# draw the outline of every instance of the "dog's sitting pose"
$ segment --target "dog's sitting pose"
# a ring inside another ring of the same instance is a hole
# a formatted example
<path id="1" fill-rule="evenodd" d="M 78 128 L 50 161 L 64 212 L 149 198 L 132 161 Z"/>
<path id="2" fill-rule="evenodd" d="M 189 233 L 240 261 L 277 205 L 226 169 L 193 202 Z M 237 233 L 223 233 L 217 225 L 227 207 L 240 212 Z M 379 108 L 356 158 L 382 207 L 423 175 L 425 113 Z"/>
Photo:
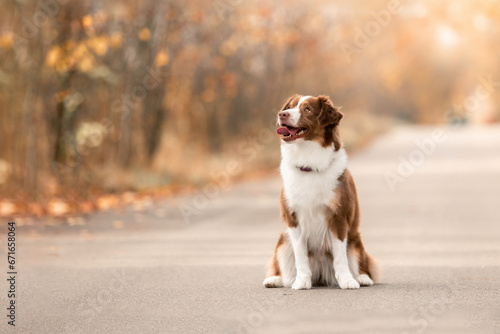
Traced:
<path id="1" fill-rule="evenodd" d="M 286 229 L 280 236 L 269 269 L 268 276 L 264 281 L 264 286 L 269 288 L 290 287 L 295 290 L 309 289 L 313 286 L 332 286 L 336 284 L 342 289 L 357 289 L 361 286 L 371 286 L 378 278 L 378 269 L 375 261 L 365 251 L 359 231 L 360 215 L 356 189 L 352 176 L 347 169 L 347 156 L 339 137 L 338 126 L 343 115 L 333 106 L 329 98 L 325 96 L 316 97 L 295 95 L 289 99 L 278 114 L 278 132 L 281 136 L 282 159 L 280 169 L 285 187 L 281 193 L 281 216 L 286 225 Z"/>

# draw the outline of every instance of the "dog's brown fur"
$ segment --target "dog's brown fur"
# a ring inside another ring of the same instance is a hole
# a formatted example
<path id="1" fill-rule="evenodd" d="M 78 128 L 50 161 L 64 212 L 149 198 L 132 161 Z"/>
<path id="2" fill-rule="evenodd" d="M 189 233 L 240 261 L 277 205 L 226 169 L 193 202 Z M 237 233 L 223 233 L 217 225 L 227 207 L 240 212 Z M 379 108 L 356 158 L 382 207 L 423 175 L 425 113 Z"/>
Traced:
<path id="1" fill-rule="evenodd" d="M 336 193 L 333 201 L 326 207 L 328 227 L 335 237 L 342 241 L 347 238 L 348 251 L 353 252 L 357 257 L 360 274 L 367 274 L 376 284 L 380 279 L 380 274 L 375 260 L 365 251 L 359 230 L 360 220 L 360 212 L 355 183 L 350 172 L 346 169 L 339 178 L 337 187 L 331 190 Z M 307 127 L 309 131 L 304 140 L 313 140 L 319 142 L 324 148 L 333 145 L 337 152 L 342 146 L 338 130 L 339 123 L 343 116 L 332 104 L 328 96 L 320 96 L 316 98 L 309 98 L 300 105 L 302 115 L 298 127 Z M 280 196 L 281 218 L 290 229 L 299 226 L 295 213 L 289 210 L 283 190 Z M 280 270 L 277 255 L 282 247 L 288 242 L 286 234 L 282 233 L 279 238 L 268 272 L 268 276 L 280 276 Z M 297 105 L 300 99 L 300 95 L 293 95 L 284 105 L 282 110 L 293 108 Z M 334 260 L 330 250 L 325 250 L 323 255 Z M 314 286 L 322 282 L 313 282 Z M 315 255 L 309 253 L 310 257 Z"/>

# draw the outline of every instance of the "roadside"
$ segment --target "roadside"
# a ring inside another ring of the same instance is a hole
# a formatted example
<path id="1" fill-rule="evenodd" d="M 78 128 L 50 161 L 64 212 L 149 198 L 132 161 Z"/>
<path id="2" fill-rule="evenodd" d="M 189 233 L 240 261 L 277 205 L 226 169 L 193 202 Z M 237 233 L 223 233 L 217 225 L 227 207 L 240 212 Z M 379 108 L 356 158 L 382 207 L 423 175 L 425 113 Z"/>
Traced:
<path id="1" fill-rule="evenodd" d="M 134 220 L 134 212 L 125 210 L 119 215 L 112 212 L 91 215 L 85 227 L 60 226 L 40 231 L 29 226 L 19 229 L 19 271 L 22 276 L 19 299 L 19 329 L 23 332 L 52 333 L 134 333 L 319 333 L 444 333 L 497 333 L 500 329 L 499 285 L 500 281 L 500 230 L 496 210 L 500 193 L 500 128 L 496 125 L 488 127 L 442 128 L 446 136 L 419 165 L 392 189 L 384 176 L 388 172 L 398 173 L 400 162 L 420 155 L 417 143 L 428 142 L 437 128 L 432 127 L 400 127 L 374 141 L 370 146 L 351 157 L 350 168 L 357 184 L 362 212 L 362 233 L 367 250 L 378 259 L 384 269 L 382 284 L 354 291 L 334 289 L 314 289 L 310 291 L 294 291 L 287 289 L 264 289 L 262 285 L 265 269 L 282 226 L 279 220 L 278 196 L 281 185 L 279 177 L 239 184 L 218 194 L 186 220 L 179 208 L 195 203 L 196 196 L 181 196 L 157 203 L 141 211 L 141 219 Z M 124 220 L 121 229 L 112 228 L 112 220 Z M 164 218 L 155 217 L 155 210 L 164 210 Z M 1 252 L 6 248 L 2 239 Z"/>

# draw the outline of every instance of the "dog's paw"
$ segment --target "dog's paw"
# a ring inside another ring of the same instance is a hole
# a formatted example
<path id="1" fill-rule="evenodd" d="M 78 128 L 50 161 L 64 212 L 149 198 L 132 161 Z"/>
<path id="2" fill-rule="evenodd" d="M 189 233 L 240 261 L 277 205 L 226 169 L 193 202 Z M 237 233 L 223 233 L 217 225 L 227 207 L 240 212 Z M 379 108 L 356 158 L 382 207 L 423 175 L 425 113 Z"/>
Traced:
<path id="1" fill-rule="evenodd" d="M 283 285 L 282 278 L 279 276 L 273 276 L 266 278 L 263 283 L 264 287 L 269 288 L 279 288 L 283 287 Z"/>
<path id="2" fill-rule="evenodd" d="M 366 274 L 362 274 L 356 277 L 357 282 L 362 286 L 370 286 L 374 284 L 373 280 L 367 275 Z"/>
<path id="3" fill-rule="evenodd" d="M 296 278 L 295 282 L 293 283 L 292 288 L 294 290 L 307 290 L 312 288 L 312 284 L 311 279 L 308 279 Z"/>
<path id="4" fill-rule="evenodd" d="M 351 276 L 344 276 L 337 278 L 337 280 L 338 284 L 341 289 L 359 289 L 360 287 L 360 283 L 357 281 Z"/>

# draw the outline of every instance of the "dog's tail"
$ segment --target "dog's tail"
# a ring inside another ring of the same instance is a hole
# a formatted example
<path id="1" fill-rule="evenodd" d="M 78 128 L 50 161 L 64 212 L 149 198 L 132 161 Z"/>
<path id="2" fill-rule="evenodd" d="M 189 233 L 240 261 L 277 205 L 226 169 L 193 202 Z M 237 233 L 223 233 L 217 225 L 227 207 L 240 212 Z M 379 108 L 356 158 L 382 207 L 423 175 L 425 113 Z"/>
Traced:
<path id="1" fill-rule="evenodd" d="M 370 277 L 374 282 L 375 283 L 380 283 L 382 277 L 382 273 L 380 265 L 378 263 L 375 258 L 371 256 L 367 253 L 365 253 L 366 257 L 366 260 L 367 268 L 364 268 L 367 272 Z"/>

